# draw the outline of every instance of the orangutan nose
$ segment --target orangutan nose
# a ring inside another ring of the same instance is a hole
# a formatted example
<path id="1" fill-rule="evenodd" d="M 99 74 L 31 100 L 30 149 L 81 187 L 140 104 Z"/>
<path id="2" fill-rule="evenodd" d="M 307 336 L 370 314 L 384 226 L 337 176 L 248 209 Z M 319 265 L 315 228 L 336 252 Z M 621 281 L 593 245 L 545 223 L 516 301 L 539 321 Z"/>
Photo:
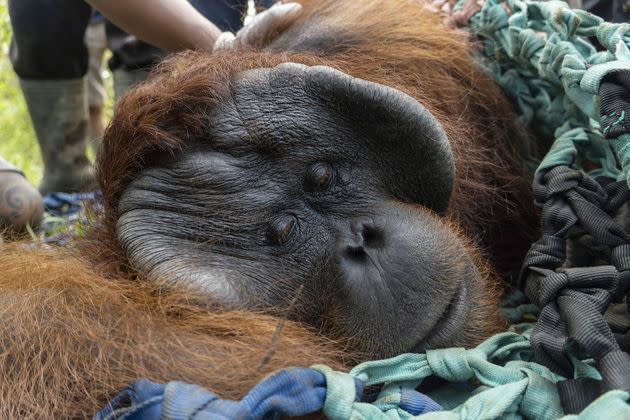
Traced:
<path id="1" fill-rule="evenodd" d="M 381 249 L 385 246 L 385 237 L 383 229 L 376 224 L 372 219 L 353 219 L 350 223 L 350 228 L 348 233 L 341 240 L 341 245 L 340 250 L 342 254 L 342 258 L 357 261 L 362 261 L 367 258 L 369 253 Z"/>

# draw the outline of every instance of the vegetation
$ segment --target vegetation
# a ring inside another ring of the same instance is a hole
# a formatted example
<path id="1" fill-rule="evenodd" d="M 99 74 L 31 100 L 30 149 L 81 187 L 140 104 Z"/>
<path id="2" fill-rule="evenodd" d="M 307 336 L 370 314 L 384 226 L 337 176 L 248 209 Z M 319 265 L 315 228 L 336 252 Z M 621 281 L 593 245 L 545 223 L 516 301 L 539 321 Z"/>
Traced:
<path id="1" fill-rule="evenodd" d="M 40 153 L 24 100 L 19 87 L 19 83 L 11 66 L 8 55 L 11 31 L 10 27 L 6 2 L 0 2 L 0 46 L 1 50 L 0 61 L 0 156 L 22 169 L 31 183 L 37 184 L 42 176 L 43 168 Z"/>
<path id="2" fill-rule="evenodd" d="M 9 50 L 11 30 L 6 2 L 0 0 L 0 156 L 20 168 L 26 175 L 29 181 L 35 185 L 39 184 L 43 171 L 43 167 L 40 152 L 23 96 L 20 89 L 18 79 L 13 71 L 9 58 Z M 109 98 L 113 97 L 111 85 L 111 76 L 104 79 L 108 85 Z M 111 100 L 107 107 L 107 115 L 111 114 Z"/>

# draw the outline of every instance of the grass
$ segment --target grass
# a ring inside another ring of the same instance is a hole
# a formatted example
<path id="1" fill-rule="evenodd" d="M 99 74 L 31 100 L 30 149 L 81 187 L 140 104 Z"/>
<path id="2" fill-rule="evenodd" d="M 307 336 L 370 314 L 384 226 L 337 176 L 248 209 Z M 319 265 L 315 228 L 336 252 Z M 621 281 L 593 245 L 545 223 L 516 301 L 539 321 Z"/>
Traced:
<path id="1" fill-rule="evenodd" d="M 18 80 L 11 66 L 8 55 L 11 30 L 8 15 L 6 2 L 0 2 L 0 46 L 1 50 L 0 63 L 0 156 L 22 169 L 31 183 L 37 185 L 42 176 L 43 168 L 40 153 L 27 109 L 20 89 Z"/>
<path id="2" fill-rule="evenodd" d="M 39 185 L 43 172 L 43 165 L 39 148 L 24 99 L 21 92 L 18 79 L 13 70 L 8 56 L 11 34 L 11 29 L 6 1 L 0 0 L 0 155 L 14 165 L 21 169 L 32 184 Z M 111 117 L 113 110 L 113 90 L 111 73 L 104 69 L 104 79 L 108 95 L 108 101 L 106 105 L 105 114 L 106 119 Z M 254 14 L 255 9 L 253 1 L 249 0 L 248 15 L 246 20 L 251 18 Z M 93 158 L 93 153 L 88 149 L 88 157 Z M 106 60 L 110 53 L 106 53 Z"/>
<path id="3" fill-rule="evenodd" d="M 0 148 L 0 155 L 23 171 L 29 181 L 35 185 L 39 185 L 43 172 L 43 165 L 39 148 L 24 99 L 21 92 L 18 79 L 13 71 L 8 55 L 11 34 L 11 30 L 6 2 L 0 0 Z M 106 117 L 111 115 L 113 92 L 111 84 L 112 79 L 107 71 L 105 79 L 110 99 L 106 109 Z"/>

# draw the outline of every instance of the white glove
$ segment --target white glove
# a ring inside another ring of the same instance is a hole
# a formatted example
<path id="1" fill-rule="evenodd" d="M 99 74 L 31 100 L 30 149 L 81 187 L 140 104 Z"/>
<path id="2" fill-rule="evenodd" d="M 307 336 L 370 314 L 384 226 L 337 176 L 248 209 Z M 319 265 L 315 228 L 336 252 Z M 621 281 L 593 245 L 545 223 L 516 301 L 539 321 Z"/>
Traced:
<path id="1" fill-rule="evenodd" d="M 248 24 L 238 31 L 236 35 L 230 32 L 223 32 L 215 42 L 213 48 L 213 52 L 224 50 L 261 48 L 289 27 L 300 15 L 302 11 L 302 7 L 299 3 L 291 2 L 289 3 L 276 3 L 270 8 L 256 15 Z"/>

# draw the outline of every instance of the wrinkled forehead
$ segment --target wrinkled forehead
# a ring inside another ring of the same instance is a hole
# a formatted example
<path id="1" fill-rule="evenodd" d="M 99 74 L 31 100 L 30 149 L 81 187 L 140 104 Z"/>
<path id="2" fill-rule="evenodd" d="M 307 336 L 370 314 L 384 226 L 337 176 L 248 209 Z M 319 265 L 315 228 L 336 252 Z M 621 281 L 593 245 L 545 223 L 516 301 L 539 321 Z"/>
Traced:
<path id="1" fill-rule="evenodd" d="M 210 191 L 219 190 L 226 195 L 231 190 L 240 191 L 270 188 L 283 183 L 305 171 L 308 166 L 318 162 L 349 165 L 366 174 L 372 175 L 369 187 L 387 191 L 392 197 L 425 205 L 437 211 L 443 211 L 448 205 L 454 177 L 454 160 L 445 132 L 434 116 L 416 100 L 396 89 L 353 77 L 329 67 L 284 63 L 272 68 L 258 68 L 234 74 L 228 84 L 221 89 L 222 98 L 206 111 L 200 132 L 181 128 L 177 134 L 186 136 L 182 153 L 177 155 L 173 167 L 167 168 L 165 179 L 176 169 L 175 177 L 188 184 L 199 183 Z"/>
<path id="2" fill-rule="evenodd" d="M 204 150 L 186 152 L 181 156 L 169 163 L 142 171 L 131 183 L 120 200 L 120 211 L 124 212 L 142 205 L 149 205 L 154 207 L 165 206 L 167 202 L 174 210 L 202 215 L 209 211 L 232 208 L 239 209 L 264 209 L 272 203 L 278 201 L 286 192 L 286 184 L 292 177 L 278 176 L 277 168 L 266 168 L 264 160 L 255 155 L 237 157 L 227 153 Z"/>
<path id="3" fill-rule="evenodd" d="M 259 153 L 267 156 L 295 154 L 301 156 L 315 155 L 328 158 L 345 157 L 354 149 L 359 151 L 362 141 L 348 141 L 362 136 L 362 126 L 352 123 L 359 117 L 343 107 L 340 99 L 322 97 L 322 93 L 315 90 L 304 76 L 300 74 L 301 67 L 297 67 L 291 72 L 279 72 L 268 69 L 254 69 L 236 75 L 230 84 L 229 96 L 211 109 L 208 121 L 208 137 L 212 139 L 215 147 L 236 153 L 240 150 Z"/>

